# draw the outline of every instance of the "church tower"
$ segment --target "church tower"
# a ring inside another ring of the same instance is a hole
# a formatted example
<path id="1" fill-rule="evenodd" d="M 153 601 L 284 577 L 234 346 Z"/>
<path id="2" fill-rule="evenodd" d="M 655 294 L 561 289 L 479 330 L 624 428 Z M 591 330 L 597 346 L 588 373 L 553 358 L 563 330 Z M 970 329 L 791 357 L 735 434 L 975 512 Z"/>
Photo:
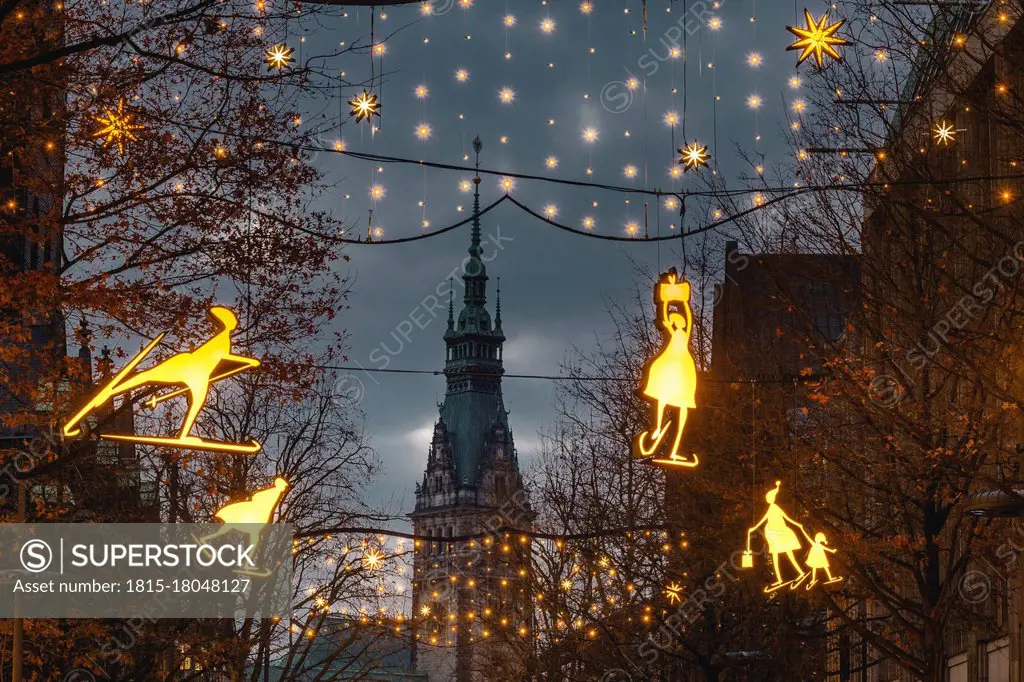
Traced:
<path id="1" fill-rule="evenodd" d="M 431 682 L 470 682 L 495 678 L 487 673 L 497 660 L 510 658 L 503 640 L 532 636 L 527 580 L 530 574 L 530 543 L 503 530 L 508 528 L 529 529 L 534 517 L 522 480 L 501 389 L 503 342 L 499 286 L 493 321 L 486 307 L 487 276 L 481 243 L 479 188 L 481 180 L 477 173 L 470 248 L 463 272 L 463 306 L 456 321 L 454 314 L 454 288 L 449 305 L 445 366 L 447 388 L 428 452 L 427 464 L 422 482 L 416 485 L 416 505 L 411 517 L 417 538 L 413 580 L 413 620 L 417 625 L 412 646 L 416 670 Z M 481 146 L 479 137 L 473 141 L 478 169 Z"/>

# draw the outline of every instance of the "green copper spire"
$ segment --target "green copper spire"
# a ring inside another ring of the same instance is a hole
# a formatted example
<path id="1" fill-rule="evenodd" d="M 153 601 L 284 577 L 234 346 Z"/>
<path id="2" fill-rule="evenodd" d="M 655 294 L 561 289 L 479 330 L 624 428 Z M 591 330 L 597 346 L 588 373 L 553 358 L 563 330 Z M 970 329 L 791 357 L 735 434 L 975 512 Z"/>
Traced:
<path id="1" fill-rule="evenodd" d="M 486 286 L 488 278 L 482 254 L 479 189 L 479 156 L 482 146 L 479 137 L 473 141 L 477 170 L 471 242 L 463 270 L 464 304 L 458 317 L 454 319 L 453 302 L 449 300 L 449 326 L 444 338 L 447 347 L 445 369 L 447 388 L 441 411 L 441 420 L 445 425 L 451 442 L 454 461 L 460 483 L 475 484 L 478 470 L 486 455 L 489 435 L 496 424 L 507 429 L 507 420 L 502 398 L 501 385 L 504 336 L 500 328 L 500 303 L 494 324 L 486 307 Z"/>

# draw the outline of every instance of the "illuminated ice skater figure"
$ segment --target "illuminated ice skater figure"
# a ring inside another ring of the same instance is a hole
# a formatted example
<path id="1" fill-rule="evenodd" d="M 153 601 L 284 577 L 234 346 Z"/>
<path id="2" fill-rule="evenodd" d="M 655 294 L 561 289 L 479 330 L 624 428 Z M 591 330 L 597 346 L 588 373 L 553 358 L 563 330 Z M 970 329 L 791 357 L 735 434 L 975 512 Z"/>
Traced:
<path id="1" fill-rule="evenodd" d="M 636 439 L 635 448 L 640 457 L 654 457 L 651 461 L 660 464 L 684 467 L 696 467 L 699 461 L 696 454 L 685 457 L 678 454 L 689 409 L 696 407 L 695 396 L 697 378 L 696 365 L 688 347 L 693 325 L 693 315 L 689 304 L 690 284 L 679 278 L 674 268 L 661 275 L 655 289 L 655 304 L 658 311 L 658 323 L 662 330 L 663 344 L 659 353 L 646 368 L 641 396 L 652 403 L 655 424 L 653 430 L 641 433 Z M 671 446 L 665 449 L 662 444 L 672 425 L 673 417 L 665 414 L 669 407 L 675 408 L 674 415 L 676 423 Z"/>
<path id="2" fill-rule="evenodd" d="M 211 384 L 260 365 L 259 360 L 232 354 L 231 349 L 231 335 L 238 326 L 238 319 L 231 310 L 217 306 L 209 311 L 211 318 L 220 329 L 211 339 L 194 350 L 174 355 L 149 369 L 130 374 L 164 337 L 163 333 L 151 342 L 104 386 L 63 428 L 65 437 L 75 437 L 81 432 L 79 425 L 91 411 L 104 404 L 113 397 L 147 385 L 162 387 L 180 385 L 178 389 L 148 399 L 145 404 L 152 408 L 161 402 L 183 395 L 188 395 L 188 410 L 178 437 L 148 437 L 131 435 L 99 434 L 105 439 L 183 448 L 245 454 L 254 454 L 262 448 L 257 441 L 241 444 L 206 440 L 190 434 L 198 415 L 205 403 Z"/>
<path id="3" fill-rule="evenodd" d="M 817 577 L 817 571 L 820 569 L 824 571 L 828 579 L 823 584 L 830 584 L 841 581 L 843 578 L 839 576 L 833 577 L 830 568 L 830 563 L 826 553 L 836 554 L 837 550 L 826 546 L 827 544 L 827 539 L 824 533 L 818 531 L 815 535 L 811 548 L 806 559 L 806 564 L 811 570 L 811 578 L 806 587 L 809 591 L 818 582 Z"/>
<path id="4" fill-rule="evenodd" d="M 765 538 L 772 561 L 776 582 L 765 588 L 764 593 L 771 593 L 787 585 L 795 590 L 809 574 L 803 569 L 795 557 L 794 552 L 803 546 L 793 527 L 799 529 L 809 543 L 814 544 L 802 525 L 791 518 L 775 503 L 782 481 L 776 481 L 775 487 L 764 496 L 769 506 L 763 518 L 748 530 L 745 557 L 751 557 L 751 540 L 753 533 L 763 526 Z M 799 575 L 794 580 L 784 581 L 780 564 L 780 555 L 785 555 Z M 749 567 L 745 559 L 744 565 Z"/>
<path id="5" fill-rule="evenodd" d="M 198 544 L 206 544 L 211 540 L 228 534 L 234 530 L 246 536 L 248 543 L 253 546 L 253 553 L 258 544 L 260 529 L 253 527 L 270 523 L 274 512 L 289 484 L 284 478 L 276 477 L 272 487 L 255 492 L 249 500 L 227 504 L 215 513 L 215 517 L 223 524 L 218 530 L 197 540 Z M 249 571 L 243 570 L 235 572 L 258 577 L 264 577 L 270 574 L 270 570 L 259 570 Z"/>

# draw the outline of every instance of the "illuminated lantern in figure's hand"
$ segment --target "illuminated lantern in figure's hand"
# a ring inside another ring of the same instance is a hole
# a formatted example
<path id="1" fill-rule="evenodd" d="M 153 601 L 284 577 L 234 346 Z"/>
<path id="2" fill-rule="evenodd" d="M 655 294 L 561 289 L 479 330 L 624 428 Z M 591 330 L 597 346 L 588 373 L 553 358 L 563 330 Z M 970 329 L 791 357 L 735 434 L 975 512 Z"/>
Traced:
<path id="1" fill-rule="evenodd" d="M 697 376 L 695 363 L 688 346 L 693 327 L 693 315 L 689 304 L 690 284 L 677 276 L 677 271 L 673 268 L 660 276 L 653 293 L 658 316 L 657 323 L 663 335 L 663 342 L 659 354 L 648 363 L 645 369 L 640 395 L 652 404 L 654 428 L 640 434 L 635 441 L 635 451 L 638 456 L 651 458 L 653 462 L 670 466 L 695 467 L 698 463 L 698 455 L 680 456 L 679 451 L 689 408 L 696 408 L 695 397 Z M 665 438 L 672 431 L 671 442 Z"/>

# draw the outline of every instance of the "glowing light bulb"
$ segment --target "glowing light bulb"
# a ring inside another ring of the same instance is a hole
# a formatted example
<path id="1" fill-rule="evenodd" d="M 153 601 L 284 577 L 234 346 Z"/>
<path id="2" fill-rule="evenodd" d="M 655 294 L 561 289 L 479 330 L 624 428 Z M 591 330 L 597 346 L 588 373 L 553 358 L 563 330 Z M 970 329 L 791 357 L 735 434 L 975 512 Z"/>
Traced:
<path id="1" fill-rule="evenodd" d="M 503 191 L 508 192 L 514 189 L 515 184 L 513 178 L 509 177 L 502 177 L 499 182 L 499 186 Z"/>
<path id="2" fill-rule="evenodd" d="M 598 133 L 597 129 L 592 127 L 584 128 L 582 135 L 585 142 L 590 143 L 595 143 L 598 139 Z"/>
<path id="3" fill-rule="evenodd" d="M 419 99 L 426 99 L 429 95 L 429 90 L 428 86 L 424 84 L 421 84 L 415 87 L 414 94 Z"/>
<path id="4" fill-rule="evenodd" d="M 638 172 L 636 166 L 632 165 L 628 165 L 624 167 L 623 173 L 626 178 L 632 179 L 636 177 Z"/>
<path id="5" fill-rule="evenodd" d="M 637 222 L 633 221 L 626 222 L 625 228 L 627 233 L 631 236 L 635 236 L 639 230 L 639 226 Z"/>
<path id="6" fill-rule="evenodd" d="M 716 16 L 712 16 L 708 22 L 708 28 L 713 31 L 719 31 L 722 27 L 722 19 Z"/>
<path id="7" fill-rule="evenodd" d="M 545 164 L 547 168 L 552 169 L 558 168 L 559 161 L 557 157 L 553 156 L 548 156 L 545 160 Z"/>
<path id="8" fill-rule="evenodd" d="M 506 27 L 510 27 L 515 26 L 516 22 L 516 18 L 512 15 L 506 15 L 503 20 Z"/>
<path id="9" fill-rule="evenodd" d="M 464 193 L 469 193 L 472 189 L 472 183 L 469 179 L 460 181 L 458 186 L 460 191 Z"/>
<path id="10" fill-rule="evenodd" d="M 748 65 L 754 68 L 759 68 L 763 63 L 763 56 L 759 53 L 753 52 L 748 54 L 746 60 Z"/>
<path id="11" fill-rule="evenodd" d="M 515 96 L 515 92 L 513 88 L 509 87 L 504 87 L 499 90 L 498 98 L 501 103 L 506 104 L 510 104 L 514 102 Z"/>
<path id="12" fill-rule="evenodd" d="M 763 104 L 763 100 L 761 96 L 755 93 L 751 95 L 747 98 L 747 106 L 750 108 L 755 110 L 760 108 Z"/>
<path id="13" fill-rule="evenodd" d="M 793 75 L 788 80 L 788 84 L 791 89 L 796 89 L 801 88 L 802 82 L 799 76 Z"/>
<path id="14" fill-rule="evenodd" d="M 370 197 L 375 201 L 383 199 L 386 195 L 386 191 L 384 187 L 380 185 L 373 185 L 370 190 Z"/>
<path id="15" fill-rule="evenodd" d="M 640 81 L 635 77 L 630 77 L 626 82 L 627 87 L 630 91 L 638 89 L 640 86 Z"/>
<path id="16" fill-rule="evenodd" d="M 595 219 L 590 216 L 585 216 L 582 220 L 582 224 L 585 229 L 592 229 L 595 225 Z"/>
<path id="17" fill-rule="evenodd" d="M 458 68 L 455 73 L 455 77 L 457 81 L 463 83 L 468 81 L 470 76 L 468 70 L 464 68 Z"/>
<path id="18" fill-rule="evenodd" d="M 678 200 L 674 197 L 667 197 L 664 202 L 664 207 L 668 210 L 673 210 L 678 208 L 679 204 Z"/>
<path id="19" fill-rule="evenodd" d="M 671 127 L 678 125 L 681 119 L 678 113 L 674 111 L 670 111 L 665 114 L 664 119 L 665 124 Z"/>
<path id="20" fill-rule="evenodd" d="M 421 140 L 425 140 L 429 139 L 432 135 L 432 129 L 430 125 L 426 123 L 421 123 L 416 126 L 415 133 L 416 137 Z"/>
<path id="21" fill-rule="evenodd" d="M 543 212 L 548 219 L 552 219 L 557 217 L 559 211 L 557 206 L 553 204 L 549 204 L 544 207 Z"/>
<path id="22" fill-rule="evenodd" d="M 802 99 L 794 100 L 791 106 L 793 112 L 798 113 L 802 113 L 806 108 L 806 102 Z"/>
<path id="23" fill-rule="evenodd" d="M 546 18 L 541 21 L 540 26 L 542 32 L 549 34 L 554 32 L 556 25 L 553 19 L 549 18 Z"/>

